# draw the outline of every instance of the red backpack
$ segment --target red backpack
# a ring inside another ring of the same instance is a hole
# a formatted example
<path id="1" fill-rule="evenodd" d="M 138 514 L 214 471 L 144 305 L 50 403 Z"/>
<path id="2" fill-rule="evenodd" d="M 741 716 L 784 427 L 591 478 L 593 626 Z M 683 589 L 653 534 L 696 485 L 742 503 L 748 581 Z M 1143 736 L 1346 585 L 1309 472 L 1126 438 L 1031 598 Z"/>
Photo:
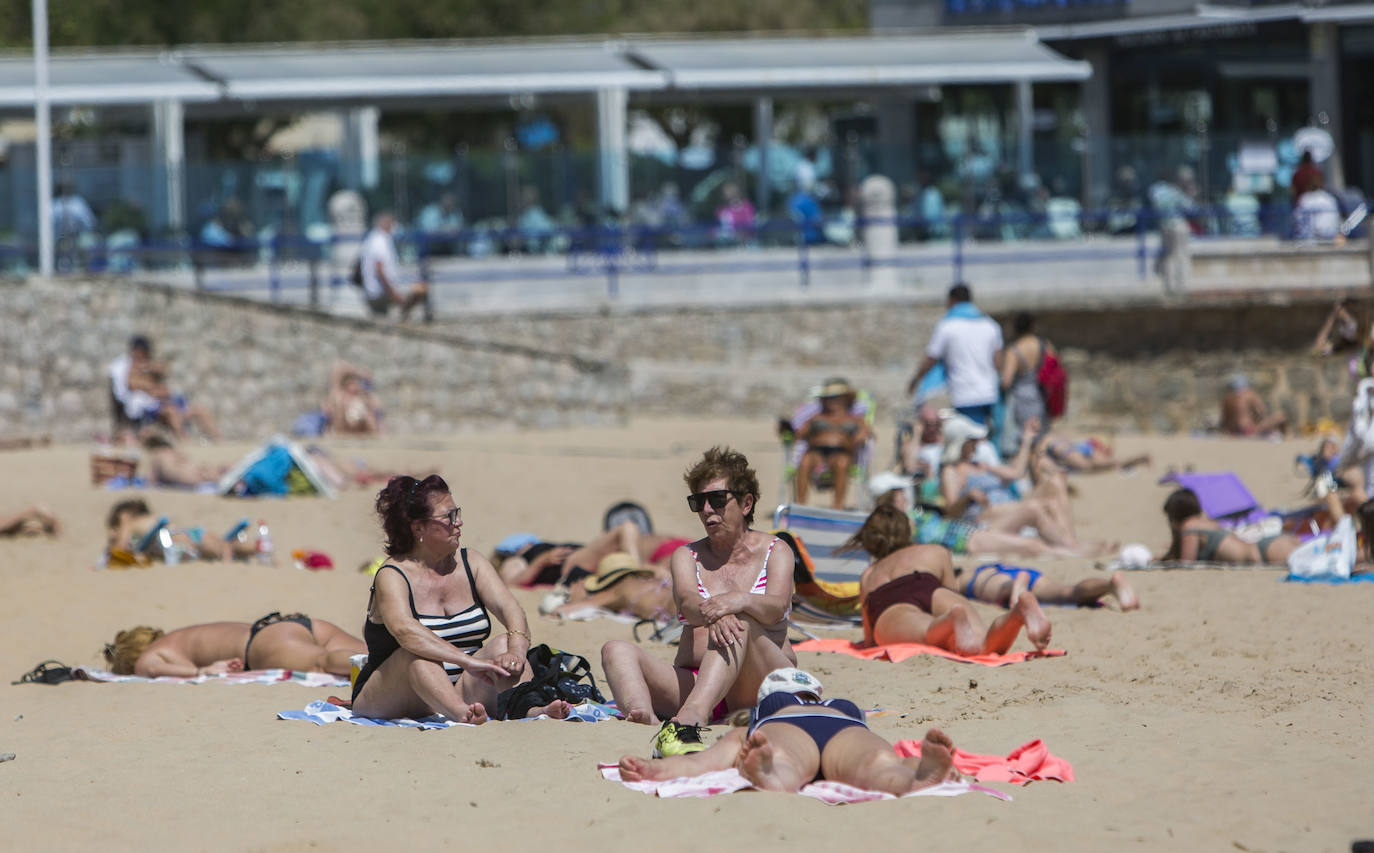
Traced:
<path id="1" fill-rule="evenodd" d="M 1037 376 L 1037 380 L 1046 406 L 1047 415 L 1052 418 L 1061 418 L 1067 410 L 1068 387 L 1068 375 L 1061 363 L 1046 341 L 1041 338 L 1042 356 Z"/>

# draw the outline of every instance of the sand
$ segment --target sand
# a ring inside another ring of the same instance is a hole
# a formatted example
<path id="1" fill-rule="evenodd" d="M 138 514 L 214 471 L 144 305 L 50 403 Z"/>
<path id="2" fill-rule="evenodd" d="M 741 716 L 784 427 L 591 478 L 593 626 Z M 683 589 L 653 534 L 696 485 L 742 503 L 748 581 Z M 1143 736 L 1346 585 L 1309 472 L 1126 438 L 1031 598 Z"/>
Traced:
<path id="1" fill-rule="evenodd" d="M 1136 572 L 1141 611 L 1050 609 L 1055 643 L 1070 654 L 992 670 L 928 657 L 893 664 L 802 652 L 800 664 L 822 678 L 829 693 L 890 710 L 873 727 L 888 738 L 916 738 L 933 723 L 970 751 L 1000 753 L 1038 737 L 1074 765 L 1078 780 L 1012 789 L 1013 803 L 972 795 L 832 807 L 794 796 L 751 793 L 696 800 L 658 800 L 600 779 L 595 762 L 648 752 L 651 730 L 626 723 L 574 724 L 548 720 L 429 732 L 278 721 L 274 715 L 328 694 L 294 685 L 7 684 L 42 658 L 94 665 L 117 629 L 141 623 L 170 627 L 219 619 L 251 620 L 270 610 L 301 610 L 359 631 L 370 581 L 355 566 L 380 551 L 370 492 L 352 491 L 339 498 L 252 502 L 149 491 L 153 509 L 218 530 L 244 515 L 269 520 L 279 550 L 313 547 L 334 556 L 336 571 L 203 563 L 125 571 L 95 571 L 106 509 L 122 495 L 90 486 L 85 447 L 59 447 L 0 454 L 1 509 L 44 500 L 68 523 L 61 539 L 0 540 L 1 616 L 8 628 L 0 675 L 0 751 L 18 755 L 0 768 L 5 848 L 16 849 L 360 850 L 365 849 L 712 849 L 955 849 L 1345 851 L 1353 838 L 1374 837 L 1369 698 L 1374 679 L 1367 643 L 1374 586 L 1284 585 L 1275 570 Z M 766 422 L 640 421 L 626 428 L 432 437 L 333 445 L 380 468 L 442 471 L 463 508 L 466 544 L 486 552 L 501 536 L 525 528 L 556 539 L 589 537 L 609 504 L 630 497 L 647 505 L 659 530 L 696 534 L 680 474 L 710 443 L 731 443 L 755 460 L 768 508 L 777 500 L 782 456 Z M 1302 501 L 1292 458 L 1311 444 L 1125 437 L 1118 452 L 1153 451 L 1153 470 L 1076 478 L 1081 535 L 1163 546 L 1167 539 L 1157 478 L 1169 465 L 1240 471 L 1262 502 L 1290 506 Z M 536 615 L 536 593 L 521 593 L 537 640 L 585 654 L 597 664 L 600 643 L 629 636 L 629 627 L 610 621 L 561 624 Z M 1071 580 L 1095 570 L 1082 559 L 1042 565 L 1052 576 Z M 192 447 L 199 460 L 231 462 L 247 446 Z"/>

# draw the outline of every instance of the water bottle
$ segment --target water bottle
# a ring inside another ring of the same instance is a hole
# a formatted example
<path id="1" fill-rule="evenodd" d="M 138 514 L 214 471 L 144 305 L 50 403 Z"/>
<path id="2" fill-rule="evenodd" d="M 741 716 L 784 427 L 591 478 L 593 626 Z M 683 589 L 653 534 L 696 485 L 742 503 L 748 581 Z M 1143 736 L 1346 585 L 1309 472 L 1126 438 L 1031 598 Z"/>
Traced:
<path id="1" fill-rule="evenodd" d="M 258 526 L 258 537 L 256 545 L 256 555 L 259 562 L 265 565 L 275 565 L 274 545 L 271 539 L 268 525 L 265 520 L 260 520 Z"/>

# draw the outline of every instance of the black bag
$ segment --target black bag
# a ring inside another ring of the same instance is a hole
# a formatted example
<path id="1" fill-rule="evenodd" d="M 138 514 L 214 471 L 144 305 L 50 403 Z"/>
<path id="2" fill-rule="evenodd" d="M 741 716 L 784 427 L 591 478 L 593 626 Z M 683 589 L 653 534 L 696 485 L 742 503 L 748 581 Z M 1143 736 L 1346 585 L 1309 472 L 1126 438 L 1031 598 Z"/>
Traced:
<path id="1" fill-rule="evenodd" d="M 355 260 L 351 267 L 348 282 L 354 286 L 361 288 L 363 287 L 362 258 L 361 253 Z"/>
<path id="2" fill-rule="evenodd" d="M 10 683 L 15 684 L 28 683 L 45 684 L 57 684 L 76 679 L 71 668 L 55 660 L 48 660 L 40 663 L 32 670 L 24 675 L 18 680 Z"/>
<path id="3" fill-rule="evenodd" d="M 549 704 L 559 699 L 575 704 L 589 700 L 600 703 L 607 701 L 596 686 L 589 662 L 585 657 L 551 648 L 545 644 L 538 644 L 527 652 L 528 680 L 501 693 L 497 698 L 496 719 L 523 719 L 531 708 Z"/>

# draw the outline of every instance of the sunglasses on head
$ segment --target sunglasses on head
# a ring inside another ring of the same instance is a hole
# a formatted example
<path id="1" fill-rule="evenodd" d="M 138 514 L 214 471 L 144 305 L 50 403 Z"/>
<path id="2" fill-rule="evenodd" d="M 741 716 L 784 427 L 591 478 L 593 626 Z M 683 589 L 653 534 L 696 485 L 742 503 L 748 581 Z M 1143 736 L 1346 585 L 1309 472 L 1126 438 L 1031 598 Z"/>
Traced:
<path id="1" fill-rule="evenodd" d="M 723 510 L 734 492 L 722 489 L 696 493 L 686 496 L 690 511 L 700 512 L 708 502 L 710 507 L 717 511 Z"/>
<path id="2" fill-rule="evenodd" d="M 442 515 L 430 517 L 434 520 L 442 520 L 447 522 L 450 527 L 457 526 L 461 519 L 461 508 L 455 508 Z"/>

